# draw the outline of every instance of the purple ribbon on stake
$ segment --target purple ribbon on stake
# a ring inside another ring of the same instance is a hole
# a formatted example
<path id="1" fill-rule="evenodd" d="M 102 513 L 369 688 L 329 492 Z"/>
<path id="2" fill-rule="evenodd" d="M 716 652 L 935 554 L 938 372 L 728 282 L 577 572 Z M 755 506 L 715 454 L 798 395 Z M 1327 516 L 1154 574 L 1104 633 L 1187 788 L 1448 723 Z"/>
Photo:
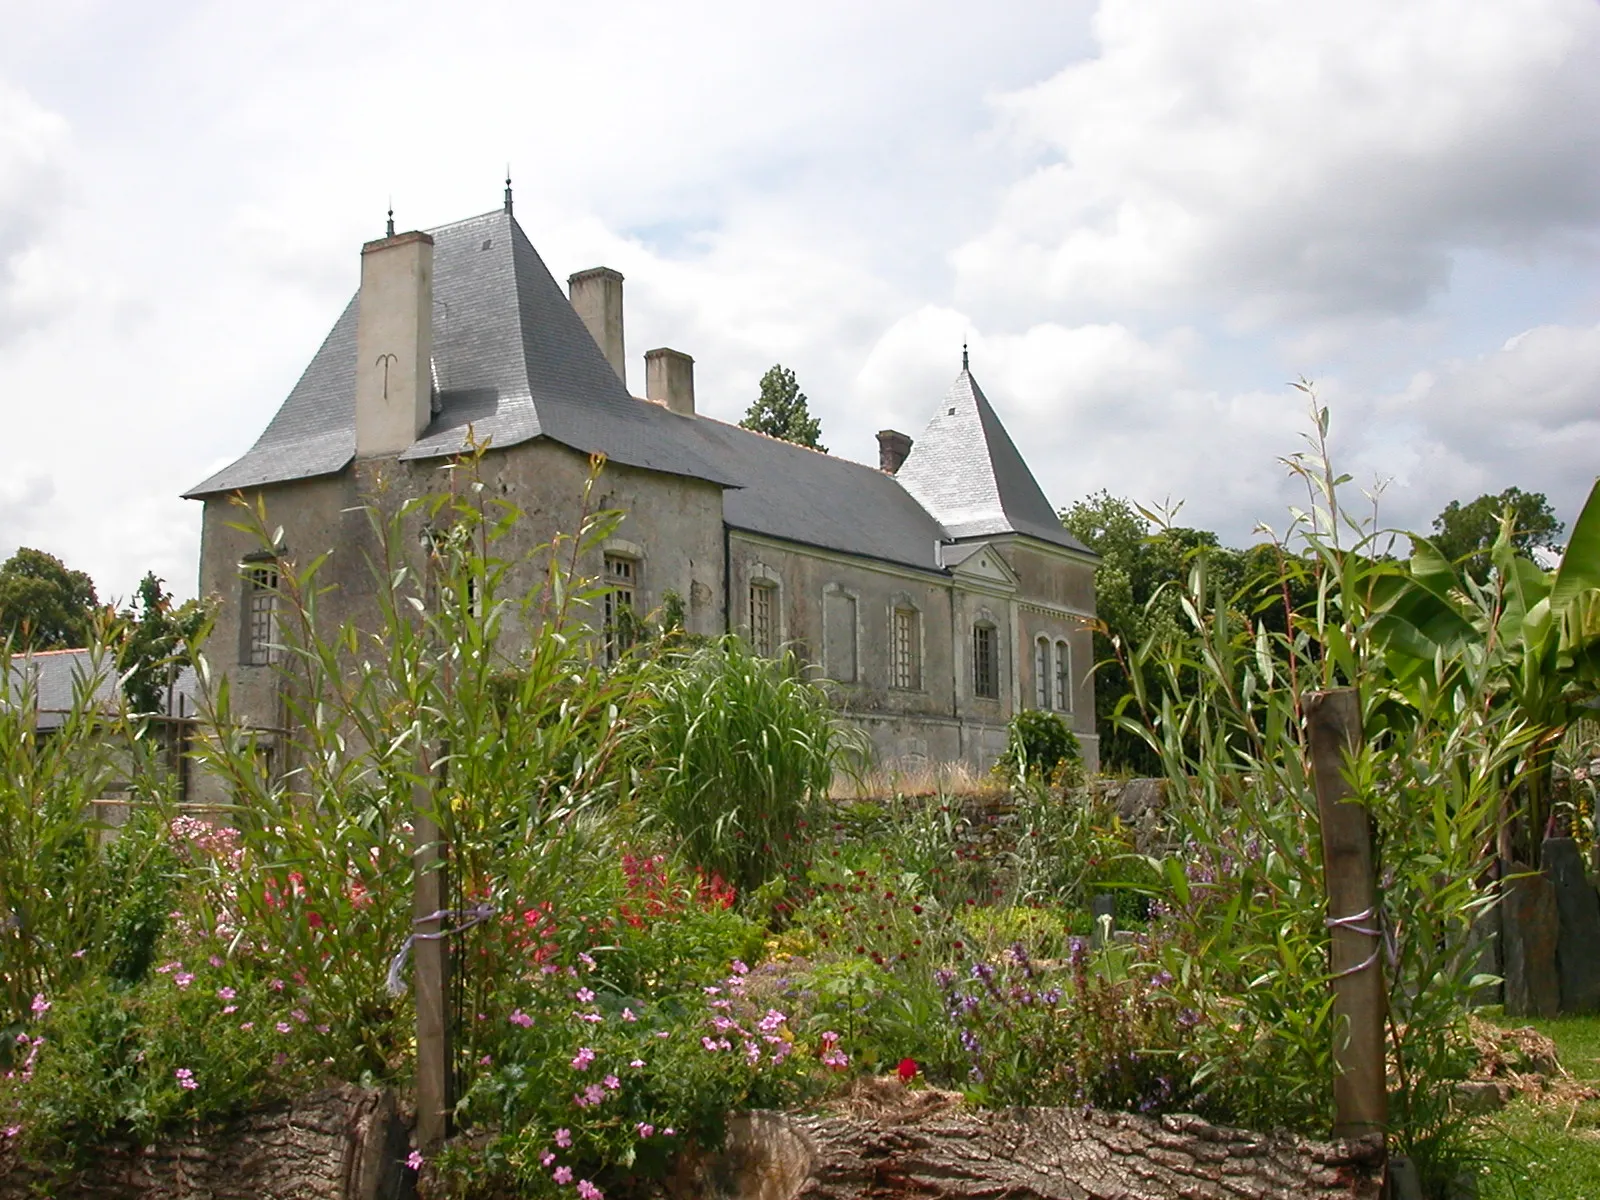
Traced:
<path id="1" fill-rule="evenodd" d="M 440 910 L 415 920 L 415 925 L 450 919 L 459 919 L 462 923 L 452 928 L 430 933 L 414 933 L 407 938 L 391 962 L 386 981 L 386 988 L 390 996 L 397 998 L 405 994 L 406 986 L 402 974 L 414 943 L 418 940 L 438 941 L 450 936 L 461 933 L 489 919 L 496 911 L 491 905 L 481 904 L 469 910 Z"/>

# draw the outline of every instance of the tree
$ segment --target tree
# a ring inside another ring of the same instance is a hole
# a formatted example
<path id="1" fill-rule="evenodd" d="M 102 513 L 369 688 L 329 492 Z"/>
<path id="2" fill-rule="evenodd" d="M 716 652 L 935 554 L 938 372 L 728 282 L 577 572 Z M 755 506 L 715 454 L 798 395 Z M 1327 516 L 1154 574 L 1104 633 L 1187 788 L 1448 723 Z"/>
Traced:
<path id="1" fill-rule="evenodd" d="M 99 601 L 91 578 L 85 573 L 68 569 L 58 558 L 40 550 L 22 547 L 0 567 L 0 638 L 8 639 L 13 649 L 46 650 L 86 646 L 90 638 Z"/>
<path id="2" fill-rule="evenodd" d="M 745 428 L 826 453 L 828 448 L 820 444 L 820 421 L 809 413 L 807 397 L 798 388 L 794 371 L 776 363 L 761 377 L 759 397 L 750 407 L 740 425 Z"/>
<path id="3" fill-rule="evenodd" d="M 196 599 L 175 608 L 160 578 L 149 571 L 138 586 L 135 603 L 120 614 L 125 632 L 119 655 L 119 668 L 125 675 L 124 692 L 133 710 L 142 713 L 165 712 L 167 707 L 167 691 L 181 668 L 191 662 L 190 647 L 206 620 L 206 608 Z"/>
<path id="4" fill-rule="evenodd" d="M 1487 580 L 1491 564 L 1490 551 L 1500 533 L 1502 513 L 1510 512 L 1513 524 L 1511 543 L 1513 550 L 1522 557 L 1533 559 L 1535 549 L 1560 550 L 1557 540 L 1566 528 L 1556 517 L 1545 495 L 1539 492 L 1526 493 L 1515 487 L 1510 487 L 1498 495 L 1484 494 L 1465 505 L 1453 500 L 1432 522 L 1434 547 L 1449 560 L 1460 565 L 1465 574 L 1480 582 Z"/>

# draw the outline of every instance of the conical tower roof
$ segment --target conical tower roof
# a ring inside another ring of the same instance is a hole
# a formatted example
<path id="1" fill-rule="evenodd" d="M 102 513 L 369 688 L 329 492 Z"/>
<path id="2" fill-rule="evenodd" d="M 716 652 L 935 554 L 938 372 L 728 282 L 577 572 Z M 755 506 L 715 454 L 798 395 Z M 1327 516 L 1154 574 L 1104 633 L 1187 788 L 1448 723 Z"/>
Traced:
<path id="1" fill-rule="evenodd" d="M 1067 548 L 1088 552 L 1086 547 L 1066 530 L 970 370 L 964 365 L 940 406 L 894 477 L 956 539 L 1011 533 L 1025 534 Z"/>

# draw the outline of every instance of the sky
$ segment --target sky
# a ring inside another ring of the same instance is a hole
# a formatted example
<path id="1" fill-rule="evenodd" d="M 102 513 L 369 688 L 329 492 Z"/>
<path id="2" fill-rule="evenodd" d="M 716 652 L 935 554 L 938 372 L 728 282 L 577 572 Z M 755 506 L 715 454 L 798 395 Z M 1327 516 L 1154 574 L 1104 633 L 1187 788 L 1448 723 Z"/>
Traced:
<path id="1" fill-rule="evenodd" d="M 922 430 L 971 347 L 972 370 L 1057 507 L 1106 488 L 1243 546 L 1305 499 L 1283 465 L 1310 429 L 1302 378 L 1329 409 L 1333 452 L 1357 508 L 1375 490 L 1382 525 L 1425 530 L 1444 504 L 1513 486 L 1543 492 L 1570 525 L 1600 470 L 1600 4 L 1589 0 L 1353 0 L 1327 6 L 1263 0 L 994 0 L 815 0 L 802 6 L 615 0 L 607 4 L 279 0 L 275 4 L 0 0 L 0 449 L 0 557 L 33 545 L 93 575 L 103 599 L 127 596 L 152 569 L 182 598 L 195 591 L 201 507 L 179 494 L 245 451 L 283 400 L 358 284 L 360 243 L 380 234 L 391 199 L 399 228 L 427 228 L 497 207 L 509 163 L 519 221 L 558 279 L 596 264 L 624 272 L 630 385 L 642 391 L 642 351 L 666 345 L 694 355 L 699 411 L 736 421 L 774 362 L 794 368 L 834 453 L 875 464 L 877 429 Z"/>

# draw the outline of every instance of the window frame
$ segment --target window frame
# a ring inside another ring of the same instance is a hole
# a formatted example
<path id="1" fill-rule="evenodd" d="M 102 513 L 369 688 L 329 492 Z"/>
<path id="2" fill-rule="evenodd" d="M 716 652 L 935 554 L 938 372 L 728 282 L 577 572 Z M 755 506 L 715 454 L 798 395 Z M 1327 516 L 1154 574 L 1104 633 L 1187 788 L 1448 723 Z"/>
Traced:
<path id="1" fill-rule="evenodd" d="M 765 576 L 752 576 L 748 582 L 747 595 L 750 643 L 753 651 L 760 657 L 771 659 L 777 657 L 781 641 L 780 604 L 780 587 L 777 581 Z"/>
<path id="2" fill-rule="evenodd" d="M 1063 638 L 1058 638 L 1055 643 L 1056 661 L 1054 684 L 1056 710 L 1069 714 L 1074 712 L 1074 702 L 1071 669 L 1072 658 L 1070 640 Z"/>
<path id="3" fill-rule="evenodd" d="M 1053 686 L 1051 644 L 1049 636 L 1042 633 L 1035 638 L 1034 647 L 1034 664 L 1035 708 L 1042 710 L 1049 710 L 1053 707 L 1051 702 Z"/>
<path id="4" fill-rule="evenodd" d="M 642 573 L 642 559 L 639 555 L 617 549 L 604 549 L 602 555 L 602 577 L 605 587 L 602 602 L 603 610 L 602 640 L 607 665 L 615 665 L 637 640 L 637 623 L 625 625 L 620 616 L 625 609 L 631 617 L 637 612 L 637 601 Z M 613 569 L 626 567 L 625 571 Z"/>
<path id="5" fill-rule="evenodd" d="M 992 619 L 981 619 L 973 623 L 970 641 L 972 656 L 971 672 L 972 690 L 975 699 L 999 701 L 1001 691 L 998 626 Z"/>
<path id="6" fill-rule="evenodd" d="M 240 665 L 252 667 L 274 666 L 281 661 L 280 636 L 278 604 L 281 575 L 276 558 L 248 559 L 241 564 L 242 602 L 240 653 Z"/>

